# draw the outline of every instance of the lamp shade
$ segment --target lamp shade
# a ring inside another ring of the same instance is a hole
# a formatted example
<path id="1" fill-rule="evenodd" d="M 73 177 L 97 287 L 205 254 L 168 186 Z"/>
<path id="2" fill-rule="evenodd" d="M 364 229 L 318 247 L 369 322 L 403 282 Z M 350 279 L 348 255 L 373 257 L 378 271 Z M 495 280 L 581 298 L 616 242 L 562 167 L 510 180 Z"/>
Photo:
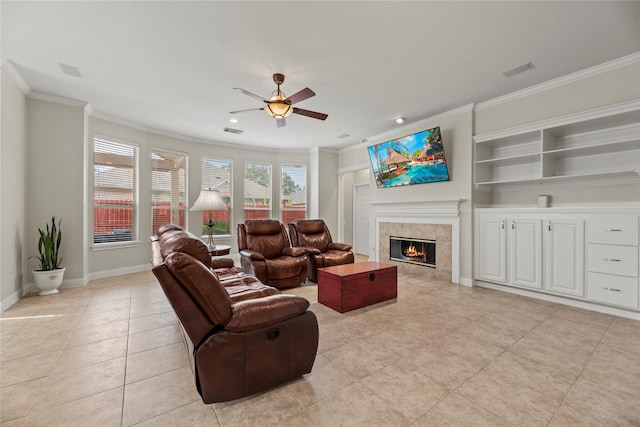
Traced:
<path id="1" fill-rule="evenodd" d="M 278 90 L 273 93 L 268 104 L 264 107 L 264 111 L 270 116 L 277 119 L 282 119 L 287 117 L 292 114 L 293 108 L 290 102 L 285 102 L 285 95 Z"/>
<path id="2" fill-rule="evenodd" d="M 227 208 L 223 202 L 218 191 L 211 189 L 202 189 L 197 199 L 193 205 L 190 209 L 190 211 L 199 211 L 222 210 L 227 210 Z"/>

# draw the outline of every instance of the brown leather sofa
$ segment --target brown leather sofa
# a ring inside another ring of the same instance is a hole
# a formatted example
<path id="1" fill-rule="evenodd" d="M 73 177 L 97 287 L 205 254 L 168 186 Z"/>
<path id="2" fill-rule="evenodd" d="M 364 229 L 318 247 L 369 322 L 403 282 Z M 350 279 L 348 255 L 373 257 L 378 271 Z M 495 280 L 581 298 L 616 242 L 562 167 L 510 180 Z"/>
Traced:
<path id="1" fill-rule="evenodd" d="M 280 293 L 277 289 L 265 285 L 235 266 L 230 259 L 212 259 L 206 246 L 201 240 L 187 232 L 173 229 L 161 230 L 157 238 L 152 238 L 152 258 L 153 270 L 178 318 L 197 388 L 204 403 L 222 402 L 241 398 L 270 388 L 302 376 L 311 371 L 316 355 L 318 343 L 318 325 L 314 313 L 308 310 L 309 302 L 301 297 Z"/>
<path id="2" fill-rule="evenodd" d="M 237 231 L 238 248 L 241 256 L 241 266 L 245 272 L 255 276 L 265 284 L 278 288 L 285 288 L 298 286 L 306 281 L 307 263 L 307 255 L 304 249 L 291 247 L 285 226 L 280 221 L 272 219 L 263 219 L 259 220 L 247 220 L 243 223 L 238 224 Z"/>
<path id="3" fill-rule="evenodd" d="M 307 276 L 312 282 L 317 282 L 317 268 L 354 263 L 354 255 L 351 249 L 351 245 L 333 242 L 330 232 L 323 219 L 307 219 L 295 221 L 289 224 L 289 233 L 293 247 L 299 247 L 307 250 L 309 263 L 307 271 Z"/>

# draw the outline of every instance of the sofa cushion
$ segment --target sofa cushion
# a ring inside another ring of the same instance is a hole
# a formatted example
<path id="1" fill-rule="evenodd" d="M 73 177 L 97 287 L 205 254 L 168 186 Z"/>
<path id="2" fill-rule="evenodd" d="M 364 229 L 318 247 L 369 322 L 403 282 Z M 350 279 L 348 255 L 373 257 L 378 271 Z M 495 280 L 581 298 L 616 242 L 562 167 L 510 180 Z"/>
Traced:
<path id="1" fill-rule="evenodd" d="M 282 255 L 282 247 L 290 247 L 288 238 L 281 224 L 278 220 L 246 220 L 245 224 L 247 249 L 257 252 L 268 259 L 277 257 Z"/>
<path id="2" fill-rule="evenodd" d="M 171 231 L 182 231 L 184 230 L 180 227 L 176 225 L 170 224 L 165 224 L 158 227 L 157 236 L 160 237 L 164 234 Z"/>
<path id="3" fill-rule="evenodd" d="M 180 282 L 202 310 L 209 321 L 216 325 L 224 325 L 228 322 L 232 315 L 231 300 L 227 292 L 210 269 L 190 255 L 180 252 L 174 252 L 166 257 L 165 262 L 171 272 Z"/>
<path id="4" fill-rule="evenodd" d="M 180 230 L 175 230 L 171 232 L 166 232 L 159 236 L 159 242 L 161 251 L 165 258 L 173 253 L 178 252 L 189 254 L 208 267 L 211 266 L 212 259 L 208 248 L 204 242 L 191 233 Z"/>
<path id="5" fill-rule="evenodd" d="M 295 221 L 295 225 L 299 232 L 305 234 L 313 234 L 324 233 L 326 225 L 324 221 L 320 219 L 312 219 L 308 220 Z"/>

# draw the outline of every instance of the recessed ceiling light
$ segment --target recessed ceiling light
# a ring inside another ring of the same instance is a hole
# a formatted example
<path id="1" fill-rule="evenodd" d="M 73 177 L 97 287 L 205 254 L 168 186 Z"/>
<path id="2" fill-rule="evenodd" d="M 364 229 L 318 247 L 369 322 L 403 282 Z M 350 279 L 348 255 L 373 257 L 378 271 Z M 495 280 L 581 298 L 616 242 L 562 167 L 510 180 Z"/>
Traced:
<path id="1" fill-rule="evenodd" d="M 229 122 L 234 123 L 238 123 L 238 120 L 235 118 L 231 118 L 229 121 Z"/>
<path id="2" fill-rule="evenodd" d="M 401 117 L 399 117 L 395 119 L 396 123 L 400 124 L 404 122 L 405 120 L 405 118 Z"/>

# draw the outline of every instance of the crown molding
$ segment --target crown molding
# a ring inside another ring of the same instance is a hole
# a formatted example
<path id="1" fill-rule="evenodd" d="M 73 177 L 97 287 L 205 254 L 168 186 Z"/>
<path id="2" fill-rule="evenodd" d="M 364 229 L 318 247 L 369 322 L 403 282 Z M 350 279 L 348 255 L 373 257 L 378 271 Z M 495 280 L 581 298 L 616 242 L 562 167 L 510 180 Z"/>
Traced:
<path id="1" fill-rule="evenodd" d="M 317 147 L 313 147 L 309 148 L 308 152 L 311 153 L 320 152 L 324 152 L 332 154 L 339 154 L 340 150 L 331 148 L 320 147 L 316 146 Z"/>
<path id="2" fill-rule="evenodd" d="M 358 171 L 363 170 L 370 170 L 372 166 L 368 163 L 360 163 L 360 164 L 338 169 L 337 174 L 340 175 L 346 173 Z"/>
<path id="3" fill-rule="evenodd" d="M 306 153 L 308 150 L 284 149 L 273 149 L 255 146 L 230 143 L 222 141 L 193 137 L 141 125 L 140 124 L 111 116 L 98 112 L 93 111 L 90 115 L 95 118 L 107 121 L 116 124 L 138 130 L 144 132 L 179 140 L 189 142 L 224 147 L 238 149 L 260 151 L 272 153 Z"/>
<path id="4" fill-rule="evenodd" d="M 398 135 L 404 135 L 407 133 L 411 133 L 411 129 L 418 127 L 428 127 L 436 121 L 463 113 L 472 112 L 475 104 L 471 103 L 452 110 L 447 111 L 403 126 L 377 134 L 366 139 L 366 141 L 356 145 L 344 148 L 338 151 L 341 153 L 365 147 L 365 148 L 380 141 L 392 139 Z"/>
<path id="5" fill-rule="evenodd" d="M 12 61 L 8 59 L 2 59 L 2 69 L 4 69 L 18 87 L 23 93 L 25 95 L 29 95 L 32 91 L 30 87 L 15 67 Z"/>
<path id="6" fill-rule="evenodd" d="M 489 100 L 477 103 L 474 110 L 479 111 L 501 104 L 548 90 L 588 78 L 640 62 L 640 51 L 635 53 L 591 67 L 551 80 Z"/>
<path id="7" fill-rule="evenodd" d="M 549 119 L 534 122 L 505 129 L 499 130 L 477 135 L 472 138 L 474 142 L 482 142 L 495 139 L 502 138 L 529 132 L 542 130 L 548 128 L 567 125 L 581 121 L 587 121 L 604 117 L 640 110 L 640 100 L 637 99 L 616 104 L 597 108 L 585 111 L 581 111 Z"/>
<path id="8" fill-rule="evenodd" d="M 76 107 L 80 107 L 86 109 L 90 102 L 73 99 L 51 94 L 40 92 L 31 92 L 28 96 L 29 98 L 39 100 L 61 104 Z"/>

